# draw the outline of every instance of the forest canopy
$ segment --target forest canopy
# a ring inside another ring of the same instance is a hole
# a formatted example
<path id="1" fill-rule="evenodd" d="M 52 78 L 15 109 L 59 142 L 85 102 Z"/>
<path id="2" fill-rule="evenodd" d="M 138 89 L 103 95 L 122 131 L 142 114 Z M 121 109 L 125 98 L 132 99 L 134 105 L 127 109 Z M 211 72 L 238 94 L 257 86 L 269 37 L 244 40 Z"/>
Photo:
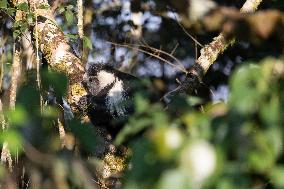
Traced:
<path id="1" fill-rule="evenodd" d="M 0 95 L 0 121 L 2 129 L 0 133 L 1 154 L 0 173 L 0 188 L 20 188 L 65 189 L 69 188 L 150 189 L 205 189 L 263 188 L 284 189 L 284 155 L 283 151 L 284 131 L 284 51 L 284 2 L 280 0 L 125 0 L 79 0 L 75 1 L 55 0 L 0 0 Z"/>

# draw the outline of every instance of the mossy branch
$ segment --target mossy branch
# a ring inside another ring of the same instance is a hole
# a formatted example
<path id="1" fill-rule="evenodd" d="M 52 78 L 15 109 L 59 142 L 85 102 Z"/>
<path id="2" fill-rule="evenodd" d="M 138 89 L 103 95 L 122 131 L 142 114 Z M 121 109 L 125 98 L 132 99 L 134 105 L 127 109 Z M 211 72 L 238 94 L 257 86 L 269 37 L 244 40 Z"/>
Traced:
<path id="1" fill-rule="evenodd" d="M 180 93 L 192 93 L 199 85 L 202 80 L 203 76 L 205 75 L 212 64 L 214 64 L 220 54 L 222 54 L 229 46 L 234 44 L 235 43 L 235 39 L 234 37 L 227 39 L 222 32 L 216 37 L 214 38 L 212 42 L 204 46 L 200 51 L 200 55 L 193 66 L 192 67 L 188 72 L 187 77 L 181 83 L 177 88 L 172 91 L 171 91 L 164 96 L 165 103 L 169 103 L 174 96 Z M 244 4 L 242 8 L 240 10 L 241 13 L 250 13 L 255 11 L 262 0 L 247 0 Z"/>

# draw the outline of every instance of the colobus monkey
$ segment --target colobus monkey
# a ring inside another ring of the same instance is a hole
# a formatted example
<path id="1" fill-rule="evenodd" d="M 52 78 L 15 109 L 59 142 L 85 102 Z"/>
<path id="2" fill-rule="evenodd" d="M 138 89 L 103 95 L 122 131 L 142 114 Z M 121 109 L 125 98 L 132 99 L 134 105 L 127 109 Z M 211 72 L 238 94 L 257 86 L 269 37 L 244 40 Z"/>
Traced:
<path id="1" fill-rule="evenodd" d="M 83 81 L 84 86 L 88 92 L 88 103 L 89 105 L 88 110 L 88 114 L 93 124 L 96 126 L 105 128 L 112 136 L 115 136 L 119 131 L 127 119 L 129 115 L 134 112 L 133 101 L 133 97 L 135 92 L 138 87 L 139 83 L 139 79 L 129 74 L 119 71 L 108 65 L 102 64 L 94 64 L 89 66 L 84 76 Z"/>

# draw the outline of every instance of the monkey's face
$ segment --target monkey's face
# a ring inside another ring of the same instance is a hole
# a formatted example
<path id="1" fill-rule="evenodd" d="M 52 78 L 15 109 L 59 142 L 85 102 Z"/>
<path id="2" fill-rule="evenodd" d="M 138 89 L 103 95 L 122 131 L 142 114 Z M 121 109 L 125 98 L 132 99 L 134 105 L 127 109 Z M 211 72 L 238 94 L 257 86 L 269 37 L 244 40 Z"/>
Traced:
<path id="1" fill-rule="evenodd" d="M 100 106 L 106 107 L 109 113 L 114 117 L 118 117 L 123 116 L 127 114 L 126 108 L 124 103 L 127 99 L 127 93 L 124 88 L 124 83 L 121 77 L 120 79 L 114 70 L 106 69 L 104 69 L 104 67 L 97 66 L 90 68 L 84 76 L 84 82 L 85 87 L 88 91 L 91 96 L 94 97 L 93 100 L 95 103 L 103 102 L 104 103 Z"/>
<path id="2" fill-rule="evenodd" d="M 84 83 L 90 94 L 94 95 L 92 96 L 97 96 L 103 92 L 103 91 L 108 89 L 111 85 L 113 85 L 116 80 L 116 78 L 114 74 L 106 71 L 104 70 L 99 70 L 98 72 L 93 75 L 91 75 L 88 73 L 87 72 L 84 76 Z M 107 92 L 106 90 L 105 92 Z"/>

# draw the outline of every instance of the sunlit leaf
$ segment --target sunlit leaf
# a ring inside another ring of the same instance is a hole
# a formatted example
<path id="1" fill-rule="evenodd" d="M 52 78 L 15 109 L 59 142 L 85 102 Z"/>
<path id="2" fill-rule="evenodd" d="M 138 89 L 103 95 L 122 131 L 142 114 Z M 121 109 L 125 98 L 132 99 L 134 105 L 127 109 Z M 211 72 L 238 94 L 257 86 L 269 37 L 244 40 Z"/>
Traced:
<path id="1" fill-rule="evenodd" d="M 248 155 L 249 159 L 249 161 L 248 162 L 252 169 L 258 172 L 262 172 L 272 167 L 274 165 L 273 164 L 277 158 L 276 154 L 271 147 L 271 143 L 269 137 L 268 139 L 268 135 L 265 135 L 265 133 L 258 131 L 254 136 L 254 145 Z"/>
<path id="2" fill-rule="evenodd" d="M 74 13 L 68 9 L 68 10 L 65 11 L 65 18 L 67 22 L 67 25 L 72 25 L 74 18 Z"/>
<path id="3" fill-rule="evenodd" d="M 27 17 L 27 21 L 31 26 L 34 22 L 35 14 L 33 13 L 28 13 L 26 17 Z"/>
<path id="4" fill-rule="evenodd" d="M 260 114 L 263 121 L 265 123 L 270 126 L 275 125 L 280 125 L 280 119 L 281 117 L 280 112 L 281 114 L 280 108 L 280 104 L 279 100 L 277 96 L 273 95 L 268 101 L 264 101 L 260 110 Z"/>
<path id="5" fill-rule="evenodd" d="M 7 8 L 8 3 L 7 0 L 0 0 L 0 8 Z"/>
<path id="6" fill-rule="evenodd" d="M 270 176 L 271 180 L 271 181 L 276 187 L 280 189 L 280 188 L 284 188 L 284 165 L 279 166 L 273 168 L 273 169 L 269 171 Z"/>
<path id="7" fill-rule="evenodd" d="M 8 148 L 12 154 L 12 155 L 16 155 L 15 154 L 22 151 L 22 144 L 23 142 L 22 137 L 17 131 L 13 129 L 10 129 L 4 132 L 0 133 L 0 141 L 3 145 L 4 142 L 7 142 L 8 144 Z"/>
<path id="8" fill-rule="evenodd" d="M 66 9 L 70 9 L 70 10 L 74 8 L 74 6 L 72 5 L 68 5 L 67 4 Z"/>
<path id="9" fill-rule="evenodd" d="M 42 116 L 44 117 L 57 118 L 59 113 L 61 112 L 55 107 L 51 106 L 45 106 L 42 111 Z"/>
<path id="10" fill-rule="evenodd" d="M 88 37 L 84 36 L 83 37 L 83 46 L 88 48 L 91 49 L 92 49 L 92 42 L 91 41 Z"/>
<path id="11" fill-rule="evenodd" d="M 202 101 L 202 99 L 197 97 L 191 96 L 187 98 L 187 100 L 191 106 L 194 106 L 200 104 Z"/>
<path id="12" fill-rule="evenodd" d="M 7 113 L 8 118 L 9 116 L 9 122 L 13 125 L 21 125 L 25 124 L 26 120 L 27 122 L 28 116 L 28 115 L 24 108 L 20 106 L 17 106 L 15 110 L 9 110 Z"/>
<path id="13" fill-rule="evenodd" d="M 77 34 L 66 34 L 66 38 L 67 37 L 71 39 L 78 39 L 79 35 Z"/>
<path id="14" fill-rule="evenodd" d="M 21 35 L 21 31 L 19 30 L 14 30 L 13 33 L 13 37 L 16 38 Z"/>
<path id="15" fill-rule="evenodd" d="M 151 140 L 154 145 L 158 156 L 162 159 L 167 160 L 176 157 L 177 150 L 182 146 L 183 141 L 184 137 L 179 129 L 174 127 L 166 128 L 167 127 L 163 128 L 156 128 L 152 130 L 150 134 Z"/>
<path id="16" fill-rule="evenodd" d="M 7 10 L 7 14 L 10 16 L 14 16 L 14 15 L 16 11 L 16 9 L 14 8 L 8 8 Z"/>
<path id="17" fill-rule="evenodd" d="M 262 79 L 261 70 L 259 66 L 250 64 L 252 65 L 245 66 L 238 70 L 233 76 L 231 82 L 232 92 L 230 98 L 230 105 L 234 108 L 236 108 L 239 112 L 244 113 L 251 113 L 257 110 L 258 108 L 258 102 L 262 99 L 262 95 L 258 89 L 258 81 Z"/>
<path id="18" fill-rule="evenodd" d="M 137 94 L 134 99 L 135 103 L 135 108 L 137 113 L 142 113 L 148 110 L 149 106 L 149 101 L 148 103 L 147 99 L 143 98 L 144 97 L 140 94 Z"/>
<path id="19" fill-rule="evenodd" d="M 42 4 L 38 7 L 41 9 L 49 9 L 50 7 L 50 5 L 48 4 Z"/>
<path id="20" fill-rule="evenodd" d="M 28 12 L 29 8 L 29 7 L 28 3 L 24 2 L 22 3 L 21 3 L 16 6 L 18 10 L 25 11 L 23 12 Z"/>
<path id="21" fill-rule="evenodd" d="M 187 178 L 183 171 L 177 170 L 170 170 L 165 172 L 164 172 L 159 182 L 159 184 L 158 189 L 171 189 L 175 188 L 176 189 L 188 189 L 190 188 L 188 176 Z"/>
<path id="22" fill-rule="evenodd" d="M 124 142 L 130 137 L 140 132 L 146 128 L 150 126 L 151 126 L 152 120 L 148 118 L 144 118 L 144 119 L 137 120 L 135 119 L 131 119 L 129 124 L 125 125 L 121 131 L 120 131 L 115 140 L 116 145 L 117 144 L 120 144 Z"/>
<path id="23" fill-rule="evenodd" d="M 63 6 L 61 6 L 57 9 L 59 14 L 61 14 L 65 11 L 65 7 Z"/>

